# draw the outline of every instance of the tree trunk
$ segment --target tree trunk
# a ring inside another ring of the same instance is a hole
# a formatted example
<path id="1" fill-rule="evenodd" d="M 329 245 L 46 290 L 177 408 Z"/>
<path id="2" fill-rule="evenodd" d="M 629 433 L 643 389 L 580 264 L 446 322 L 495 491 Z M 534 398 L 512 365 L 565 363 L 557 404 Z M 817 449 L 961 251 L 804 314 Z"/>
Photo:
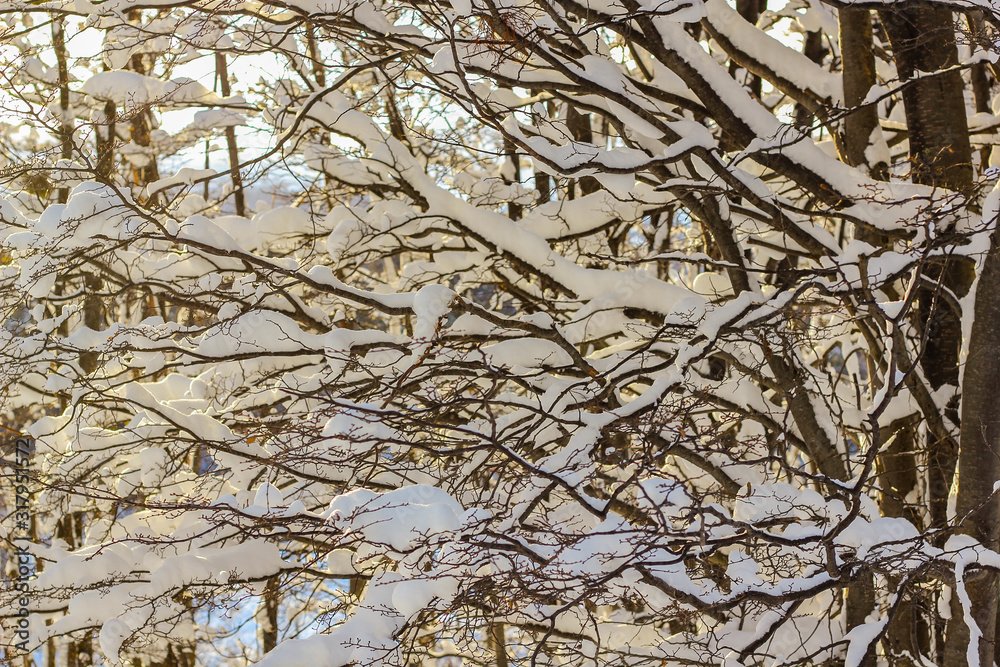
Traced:
<path id="1" fill-rule="evenodd" d="M 87 295 L 84 300 L 83 311 L 83 325 L 94 331 L 100 331 L 104 322 L 102 298 L 99 293 L 103 286 L 103 280 L 97 274 L 88 272 L 84 276 L 85 291 Z M 91 350 L 82 353 L 80 359 L 80 365 L 85 374 L 92 374 L 99 366 L 99 353 Z"/>
<path id="2" fill-rule="evenodd" d="M 994 493 L 994 486 L 1000 477 L 1000 338 L 1000 231 L 995 229 L 991 234 L 989 251 L 986 256 L 975 298 L 975 317 L 970 336 L 969 350 L 963 378 L 962 421 L 958 470 L 956 509 L 960 531 L 975 538 L 988 548 L 997 549 L 1000 544 L 1000 495 Z M 978 648 L 980 665 L 990 666 L 995 658 L 998 594 L 998 575 L 990 569 L 978 569 L 965 572 L 965 587 L 972 605 L 972 616 L 983 635 Z M 971 639 L 958 596 L 953 593 L 951 600 L 951 619 L 948 624 L 944 664 L 948 667 L 964 667 L 967 663 L 966 650 Z"/>
<path id="3" fill-rule="evenodd" d="M 920 530 L 923 523 L 915 505 L 906 499 L 918 489 L 918 471 L 915 453 L 919 444 L 919 420 L 915 417 L 898 420 L 883 429 L 882 442 L 889 442 L 877 458 L 879 489 L 879 505 L 883 516 L 905 518 Z M 901 582 L 898 577 L 891 577 L 890 588 L 909 598 L 901 602 L 887 629 L 884 641 L 889 664 L 901 667 L 914 667 L 914 656 L 928 654 L 930 647 L 930 626 L 922 616 L 919 607 L 912 597 L 921 591 L 915 587 L 905 591 L 899 589 Z"/>
<path id="4" fill-rule="evenodd" d="M 242 178 L 239 168 L 238 148 L 236 143 L 235 128 L 230 125 L 225 128 L 225 132 L 236 213 L 240 216 L 245 216 L 246 212 L 245 199 Z M 220 51 L 215 53 L 216 65 L 216 72 L 219 79 L 221 92 L 223 97 L 230 97 L 231 91 L 225 52 Z"/>
<path id="5" fill-rule="evenodd" d="M 951 12 L 946 7 L 915 6 L 879 12 L 893 50 L 900 79 L 904 82 L 903 97 L 914 182 L 949 188 L 960 192 L 967 191 L 972 185 L 971 153 L 964 99 L 964 83 L 958 69 L 927 76 L 958 64 L 958 55 Z M 921 323 L 927 333 L 927 343 L 921 362 L 924 375 L 935 391 L 946 384 L 959 385 L 959 357 L 962 341 L 961 316 L 943 299 L 939 290 L 948 290 L 959 298 L 967 294 L 974 278 L 974 264 L 967 259 L 943 259 L 925 266 L 925 275 L 940 286 L 924 284 L 918 292 L 918 304 Z M 929 486 L 931 491 L 929 502 L 933 528 L 941 528 L 947 520 L 946 510 L 957 454 L 947 442 L 936 440 L 928 443 Z M 945 414 L 954 425 L 959 423 L 957 405 L 951 404 Z"/>
<path id="6" fill-rule="evenodd" d="M 97 160 L 95 177 L 101 182 L 109 184 L 112 180 L 112 172 L 114 164 L 114 149 L 116 141 L 116 121 L 117 111 L 115 103 L 109 100 L 104 105 L 104 125 L 95 127 Z"/>
<path id="7" fill-rule="evenodd" d="M 59 113 L 60 111 L 58 136 L 61 150 L 60 154 L 62 159 L 71 160 L 73 153 L 73 139 L 74 125 L 70 118 L 70 100 L 68 54 L 65 41 L 64 22 L 60 16 L 53 16 L 52 23 L 53 51 L 56 57 L 59 89 Z M 69 187 L 61 187 L 58 191 L 58 201 L 63 204 L 68 201 L 69 193 Z"/>
<path id="8" fill-rule="evenodd" d="M 153 127 L 153 116 L 150 108 L 138 109 L 132 119 L 130 135 L 132 142 L 141 147 L 148 148 L 151 144 L 151 131 Z M 142 187 L 159 180 L 158 164 L 154 155 L 147 153 L 150 162 L 141 167 L 133 168 L 133 178 L 137 186 Z M 130 70 L 146 76 L 152 68 L 146 65 L 143 53 L 134 53 L 130 59 Z M 141 23 L 141 15 L 136 9 L 129 13 L 130 22 Z"/>
<path id="9" fill-rule="evenodd" d="M 842 57 L 842 75 L 845 104 L 848 110 L 844 119 L 843 140 L 840 144 L 844 152 L 841 158 L 848 164 L 856 167 L 867 166 L 872 176 L 885 181 L 887 165 L 881 162 L 871 165 L 867 151 L 874 133 L 880 130 L 877 107 L 873 104 L 861 106 L 876 82 L 871 15 L 868 9 L 840 8 L 839 13 L 839 35 Z"/>
<path id="10" fill-rule="evenodd" d="M 93 650 L 92 637 L 90 631 L 86 631 L 80 639 L 68 637 L 66 648 L 66 667 L 90 667 L 93 663 Z M 84 530 L 84 515 L 78 511 L 63 516 L 56 526 L 56 536 L 65 542 L 71 550 L 80 547 L 82 542 L 81 538 Z"/>
<path id="11" fill-rule="evenodd" d="M 494 656 L 494 663 L 495 667 L 509 667 L 509 659 L 506 652 L 505 643 L 505 624 L 495 621 L 488 624 L 489 640 L 489 644 Z"/>
<path id="12" fill-rule="evenodd" d="M 278 642 L 278 618 L 279 596 L 278 577 L 272 577 L 267 582 L 262 599 L 264 618 L 261 627 L 261 640 L 263 653 L 266 654 L 274 649 Z"/>
<path id="13" fill-rule="evenodd" d="M 828 52 L 823 46 L 823 33 L 819 30 L 806 32 L 803 47 L 803 54 L 812 61 L 820 65 Z M 808 134 L 815 117 L 814 113 L 802 103 L 796 103 L 795 108 L 795 124 Z"/>
<path id="14" fill-rule="evenodd" d="M 914 182 L 962 191 L 972 184 L 972 164 L 964 97 L 964 83 L 958 68 L 928 76 L 926 75 L 959 65 L 952 13 L 947 7 L 920 5 L 900 9 L 882 10 L 880 15 L 894 53 L 898 75 L 903 86 L 902 90 Z"/>
<path id="15" fill-rule="evenodd" d="M 736 9 L 743 19 L 755 26 L 760 16 L 766 8 L 766 0 L 736 0 Z M 747 86 L 754 97 L 759 100 L 762 96 L 762 81 L 761 77 L 755 74 L 751 74 L 747 82 Z M 734 63 L 729 67 L 732 74 L 738 66 Z"/>
<path id="16" fill-rule="evenodd" d="M 594 139 L 590 113 L 580 113 L 573 105 L 568 105 L 566 122 L 569 130 L 576 141 L 581 143 L 592 144 Z M 600 184 L 593 176 L 585 176 L 579 179 L 580 195 L 584 196 L 600 190 Z M 569 199 L 573 199 L 576 181 L 569 181 Z"/>
<path id="17" fill-rule="evenodd" d="M 898 73 L 903 86 L 902 94 L 907 124 L 912 174 L 914 182 L 966 192 L 971 188 L 973 174 L 962 78 L 957 68 L 958 58 L 952 13 L 948 8 L 926 5 L 880 11 L 880 15 L 894 53 Z M 954 424 L 970 419 L 960 432 L 962 455 L 958 463 L 958 511 L 961 516 L 990 496 L 998 468 L 983 409 L 998 396 L 995 389 L 986 389 L 995 379 L 982 373 L 997 372 L 984 357 L 997 349 L 994 338 L 1000 310 L 986 300 L 995 296 L 996 285 L 995 249 L 991 249 L 976 305 L 969 360 L 963 385 L 962 421 L 958 417 L 954 401 L 944 412 Z M 921 362 L 925 376 L 934 389 L 959 383 L 959 358 L 962 341 L 961 315 L 943 300 L 938 290 L 945 289 L 960 298 L 967 294 L 975 275 L 972 261 L 947 259 L 925 267 L 925 274 L 940 284 L 922 288 L 918 293 L 919 316 L 928 340 Z M 947 521 L 946 507 L 957 455 L 947 443 L 932 439 L 927 445 L 931 527 L 943 527 Z M 970 575 L 968 588 L 973 604 L 973 616 L 984 634 L 979 649 L 981 665 L 992 665 L 998 599 L 995 576 L 980 574 Z M 953 593 L 944 649 L 944 666 L 953 667 L 966 665 L 969 634 L 957 597 Z M 961 529 L 981 537 L 986 545 L 995 544 L 996 528 L 999 524 L 996 503 L 992 502 Z M 982 494 L 988 478 L 988 494 Z"/>

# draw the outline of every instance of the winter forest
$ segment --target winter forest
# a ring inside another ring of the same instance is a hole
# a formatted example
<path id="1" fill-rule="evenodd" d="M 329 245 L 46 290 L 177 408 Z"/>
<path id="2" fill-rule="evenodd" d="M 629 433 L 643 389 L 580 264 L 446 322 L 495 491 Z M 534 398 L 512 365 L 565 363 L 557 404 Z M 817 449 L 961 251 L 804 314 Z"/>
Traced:
<path id="1" fill-rule="evenodd" d="M 2 664 L 20 667 L 988 667 L 1000 662 L 1000 52 L 1000 6 L 978 0 L 4 0 L 0 5 L 0 415 L 3 443 L 0 506 Z M 29 438 L 26 522 L 17 521 L 15 437 Z"/>

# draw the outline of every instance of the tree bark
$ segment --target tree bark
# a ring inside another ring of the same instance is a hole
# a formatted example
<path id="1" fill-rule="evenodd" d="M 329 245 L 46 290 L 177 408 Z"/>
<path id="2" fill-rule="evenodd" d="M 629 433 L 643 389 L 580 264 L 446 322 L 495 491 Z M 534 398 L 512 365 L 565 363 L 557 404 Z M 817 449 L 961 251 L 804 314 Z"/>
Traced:
<path id="1" fill-rule="evenodd" d="M 148 148 L 151 144 L 151 131 L 153 127 L 153 117 L 150 107 L 137 110 L 131 121 L 130 137 L 135 144 L 141 147 Z M 133 168 L 133 177 L 137 186 L 142 187 L 159 180 L 158 164 L 154 155 L 147 153 L 150 162 L 141 167 Z M 131 56 L 130 63 L 130 70 L 146 76 L 151 68 L 146 65 L 143 53 L 136 53 Z M 130 20 L 139 23 L 141 19 L 139 12 L 135 10 L 129 14 Z"/>
<path id="2" fill-rule="evenodd" d="M 83 275 L 86 294 L 83 307 L 83 322 L 86 327 L 94 331 L 101 330 L 104 320 L 102 298 L 99 291 L 103 288 L 103 281 L 100 276 L 95 273 L 89 272 Z M 81 367 L 85 374 L 92 374 L 99 366 L 99 353 L 91 350 L 81 354 L 80 361 Z"/>
<path id="3" fill-rule="evenodd" d="M 883 10 L 879 13 L 895 57 L 906 117 L 913 181 L 966 193 L 972 186 L 972 163 L 964 96 L 964 83 L 960 74 L 952 13 L 948 8 L 928 5 Z M 944 411 L 953 423 L 970 421 L 959 429 L 962 454 L 958 459 L 958 512 L 960 517 L 990 497 L 998 469 L 989 428 L 988 402 L 997 400 L 997 388 L 987 389 L 994 380 L 982 373 L 997 372 L 983 353 L 996 351 L 996 326 L 1000 321 L 1000 305 L 990 303 L 998 286 L 995 250 L 991 247 L 976 303 L 969 358 L 962 388 L 962 421 L 953 403 Z M 972 261 L 947 259 L 925 267 L 925 274 L 940 284 L 924 287 L 918 293 L 919 316 L 928 340 L 921 362 L 925 376 L 933 388 L 959 384 L 959 358 L 962 341 L 961 315 L 943 300 L 938 290 L 945 289 L 960 298 L 966 295 L 975 276 Z M 992 665 L 996 630 L 997 578 L 982 571 L 971 576 L 967 588 L 972 599 L 974 618 L 984 635 L 978 650 L 982 666 Z M 956 452 L 940 439 L 928 442 L 931 527 L 943 527 L 947 521 L 947 500 L 956 464 Z M 943 655 L 945 667 L 966 666 L 970 636 L 957 596 L 953 593 Z M 995 544 L 999 508 L 991 501 L 974 518 L 963 523 L 961 530 L 981 538 L 986 545 Z M 987 477 L 989 489 L 983 496 Z"/>
<path id="4" fill-rule="evenodd" d="M 93 646 L 91 632 L 87 631 L 78 639 L 69 636 L 66 646 L 66 667 L 90 667 L 93 663 Z M 56 525 L 56 536 L 67 544 L 70 549 L 76 549 L 82 545 L 82 537 L 84 529 L 84 515 L 80 512 L 73 512 L 64 516 Z"/>
<path id="5" fill-rule="evenodd" d="M 504 138 L 504 151 L 510 167 L 511 174 L 502 174 L 504 182 L 508 184 L 521 183 L 520 160 L 513 142 L 508 138 Z M 508 211 L 508 216 L 513 220 L 520 220 L 523 213 L 523 206 L 515 201 L 508 201 L 507 205 Z"/>
<path id="6" fill-rule="evenodd" d="M 242 177 L 239 168 L 238 148 L 236 143 L 235 128 L 230 125 L 225 128 L 225 132 L 236 213 L 240 216 L 245 216 L 246 212 L 245 199 Z M 229 97 L 231 93 L 226 56 L 224 52 L 220 51 L 215 53 L 216 65 L 216 73 L 219 79 L 221 92 L 223 97 Z"/>
<path id="7" fill-rule="evenodd" d="M 64 23 L 63 17 L 53 16 L 52 23 L 53 51 L 56 57 L 59 89 L 59 108 L 60 112 L 58 137 L 60 144 L 60 154 L 62 159 L 71 160 L 73 152 L 73 139 L 74 125 L 70 119 L 70 100 L 68 54 L 65 40 Z M 58 201 L 62 204 L 67 203 L 70 191 L 68 187 L 61 187 L 58 191 Z"/>
<path id="8" fill-rule="evenodd" d="M 752 25 L 756 25 L 760 16 L 766 8 L 766 0 L 736 0 L 736 10 L 744 19 Z M 761 77 L 755 74 L 751 74 L 747 84 L 752 95 L 759 100 L 762 96 L 762 81 Z M 732 74 L 735 69 L 735 62 L 730 70 Z"/>
<path id="9" fill-rule="evenodd" d="M 594 140 L 590 114 L 578 112 L 574 106 L 568 104 L 566 122 L 569 130 L 576 141 L 582 143 L 592 144 Z M 579 179 L 580 195 L 584 196 L 600 190 L 600 184 L 593 176 L 585 176 Z M 576 181 L 571 180 L 569 184 L 571 200 L 573 198 Z"/>
<path id="10" fill-rule="evenodd" d="M 828 52 L 823 46 L 823 33 L 819 30 L 806 32 L 803 47 L 803 54 L 812 61 L 820 65 Z M 806 106 L 800 102 L 795 104 L 795 124 L 808 133 L 816 115 Z"/>
<path id="11" fill-rule="evenodd" d="M 882 442 L 889 442 L 877 459 L 879 487 L 879 504 L 882 514 L 887 517 L 905 518 L 919 529 L 924 523 L 915 505 L 907 499 L 918 490 L 918 473 L 916 451 L 919 446 L 919 418 L 911 417 L 895 421 L 883 430 Z M 926 655 L 930 648 L 930 626 L 922 616 L 918 606 L 911 596 L 917 593 L 917 589 L 903 591 L 898 589 L 902 582 L 898 577 L 891 577 L 890 586 L 900 594 L 909 597 L 901 602 L 887 629 L 884 641 L 888 663 L 900 667 L 914 667 L 913 656 Z"/>
<path id="12" fill-rule="evenodd" d="M 971 152 L 964 100 L 964 82 L 957 68 L 942 72 L 959 64 L 952 13 L 946 8 L 927 5 L 881 11 L 880 16 L 893 50 L 900 79 L 904 85 L 902 93 L 907 126 L 914 182 L 965 192 L 972 186 Z M 967 294 L 974 278 L 974 265 L 969 259 L 945 259 L 925 265 L 925 275 L 940 285 L 923 285 L 918 292 L 919 316 L 928 338 L 921 362 L 923 373 L 935 391 L 946 384 L 959 385 L 959 358 L 962 342 L 961 316 L 942 298 L 940 290 L 948 290 L 960 299 Z M 935 440 L 928 443 L 931 527 L 941 528 L 947 520 L 946 510 L 957 454 L 947 442 Z M 946 409 L 946 415 L 954 425 L 960 422 L 955 404 Z"/>
<path id="13" fill-rule="evenodd" d="M 887 165 L 883 163 L 870 164 L 867 150 L 871 142 L 873 133 L 879 131 L 878 107 L 874 104 L 862 105 L 876 81 L 871 14 L 868 9 L 840 8 L 839 13 L 839 36 L 842 58 L 842 76 L 845 102 L 847 113 L 844 119 L 843 140 L 840 144 L 844 152 L 841 158 L 848 164 L 856 167 L 867 166 L 872 176 L 885 181 Z"/>
<path id="14" fill-rule="evenodd" d="M 962 191 L 972 184 L 972 163 L 964 97 L 964 83 L 958 66 L 958 56 L 952 12 L 948 8 L 930 5 L 918 5 L 899 9 L 881 10 L 880 16 L 891 44 L 902 89 L 914 182 Z"/>
<path id="15" fill-rule="evenodd" d="M 115 103 L 109 100 L 104 105 L 104 125 L 95 127 L 97 160 L 96 167 L 96 178 L 101 182 L 109 184 L 112 180 L 112 172 L 114 164 L 114 149 L 116 141 L 116 121 L 117 111 Z"/>
<path id="16" fill-rule="evenodd" d="M 265 618 L 261 633 L 261 641 L 264 655 L 271 651 L 278 645 L 278 618 L 279 596 L 278 577 L 271 577 L 265 587 L 262 601 L 264 609 Z"/>
<path id="17" fill-rule="evenodd" d="M 504 623 L 494 621 L 489 623 L 488 627 L 489 637 L 489 644 L 494 656 L 494 663 L 495 667 L 509 667 L 509 659 L 506 652 L 505 643 L 505 627 Z"/>
<path id="18" fill-rule="evenodd" d="M 1000 544 L 1000 496 L 993 491 L 1000 477 L 1000 337 L 1000 231 L 996 229 L 991 234 L 989 250 L 985 258 L 975 300 L 975 310 L 963 380 L 962 421 L 958 467 L 956 514 L 960 532 L 975 538 L 988 548 L 996 550 Z M 984 568 L 965 572 L 965 587 L 971 601 L 972 616 L 983 635 L 978 648 L 980 665 L 989 666 L 995 660 L 999 577 L 994 571 Z M 957 595 L 953 593 L 951 600 L 951 619 L 948 624 L 944 663 L 946 667 L 964 667 L 967 663 L 966 651 L 970 641 L 970 633 Z"/>

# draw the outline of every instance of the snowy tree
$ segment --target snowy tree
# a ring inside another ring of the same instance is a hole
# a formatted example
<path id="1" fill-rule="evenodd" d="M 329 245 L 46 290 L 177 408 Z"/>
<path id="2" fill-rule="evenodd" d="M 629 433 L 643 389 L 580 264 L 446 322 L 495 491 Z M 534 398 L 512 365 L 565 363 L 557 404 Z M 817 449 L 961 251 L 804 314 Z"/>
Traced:
<path id="1" fill-rule="evenodd" d="M 0 225 L 4 428 L 34 437 L 29 636 L 6 647 L 7 662 L 138 667 L 376 665 L 895 665 L 988 666 L 997 660 L 1000 552 L 1000 192 L 994 189 L 1000 119 L 992 110 L 1000 16 L 984 4 L 725 0 L 382 0 L 199 2 L 5 2 Z M 19 591 L 5 587 L 2 622 L 12 638 Z M 0 533 L 9 552 L 16 534 L 9 514 Z"/>

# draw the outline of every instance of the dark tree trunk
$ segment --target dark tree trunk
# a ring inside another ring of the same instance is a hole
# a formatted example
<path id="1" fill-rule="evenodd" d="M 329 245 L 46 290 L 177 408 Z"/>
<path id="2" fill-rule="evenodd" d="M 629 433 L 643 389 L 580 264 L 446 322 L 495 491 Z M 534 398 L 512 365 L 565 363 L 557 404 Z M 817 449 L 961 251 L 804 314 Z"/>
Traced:
<path id="1" fill-rule="evenodd" d="M 93 663 L 93 645 L 91 633 L 87 630 L 80 639 L 70 638 L 66 645 L 66 667 L 90 667 Z M 63 516 L 56 526 L 56 536 L 67 544 L 71 550 L 81 546 L 84 529 L 84 515 L 80 512 L 73 512 Z"/>
<path id="2" fill-rule="evenodd" d="M 1000 347 L 1000 252 L 1000 229 L 991 234 L 989 251 L 986 256 L 975 298 L 975 319 L 971 331 L 968 355 L 963 380 L 962 417 L 956 510 L 960 531 L 975 538 L 988 548 L 997 549 L 1000 544 L 1000 496 L 994 492 L 994 486 L 1000 478 Z M 998 595 L 998 576 L 993 570 L 976 569 L 965 572 L 965 587 L 972 605 L 972 615 L 983 635 L 978 648 L 980 665 L 989 666 L 995 660 L 996 644 Z M 967 663 L 966 650 L 971 639 L 957 596 L 953 593 L 944 660 L 945 667 L 964 667 Z"/>
<path id="3" fill-rule="evenodd" d="M 852 166 L 867 166 L 873 177 L 885 180 L 887 167 L 884 163 L 870 164 L 869 157 L 866 152 L 874 132 L 878 131 L 879 121 L 877 107 L 872 104 L 861 106 L 876 81 L 871 14 L 868 9 L 840 8 L 839 13 L 839 32 L 842 58 L 844 98 L 847 109 L 843 127 L 842 159 Z"/>
<path id="4" fill-rule="evenodd" d="M 117 111 L 115 103 L 109 100 L 104 104 L 104 125 L 95 127 L 97 161 L 95 171 L 97 180 L 104 183 L 110 183 L 114 162 L 114 151 L 116 140 L 116 121 Z"/>
<path id="5" fill-rule="evenodd" d="M 964 191 L 972 183 L 972 164 L 964 97 L 964 83 L 958 68 L 929 76 L 925 73 L 934 73 L 959 65 L 952 12 L 948 8 L 931 5 L 917 5 L 900 9 L 882 10 L 880 16 L 891 44 L 902 89 L 914 182 Z"/>
<path id="6" fill-rule="evenodd" d="M 567 127 L 577 142 L 593 144 L 594 140 L 590 114 L 579 112 L 570 104 L 567 109 Z M 585 195 L 590 194 L 600 189 L 600 184 L 593 176 L 585 176 L 579 180 L 580 194 Z M 575 183 L 571 181 L 569 187 L 574 189 Z"/>
<path id="7" fill-rule="evenodd" d="M 878 458 L 879 503 L 882 514 L 888 517 L 905 518 L 919 529 L 923 523 L 918 506 L 906 499 L 918 490 L 918 475 L 916 453 L 919 443 L 919 420 L 915 417 L 895 421 L 883 430 L 881 442 L 889 442 Z M 912 587 L 908 590 L 898 590 L 902 582 L 898 577 L 892 577 L 889 582 L 892 589 L 905 596 L 889 624 L 884 641 L 889 664 L 900 667 L 914 667 L 913 656 L 928 654 L 930 647 L 930 626 L 921 613 L 914 596 L 919 595 L 919 589 Z"/>
<path id="8" fill-rule="evenodd" d="M 226 138 L 236 212 L 240 216 L 245 216 L 246 212 L 244 189 L 239 164 L 238 150 L 234 127 L 230 125 L 225 128 L 225 134 Z M 229 97 L 231 93 L 226 54 L 220 51 L 215 54 L 216 62 L 216 73 L 219 79 L 222 97 Z"/>
<path id="9" fill-rule="evenodd" d="M 736 0 L 736 10 L 746 21 L 755 26 L 760 16 L 766 8 L 766 0 Z M 751 93 L 757 99 L 761 99 L 762 93 L 762 80 L 760 76 L 752 73 L 748 81 L 748 87 Z M 731 73 L 736 66 L 734 63 L 731 67 Z"/>
<path id="10" fill-rule="evenodd" d="M 959 70 L 939 71 L 957 66 L 958 56 L 952 13 L 946 8 L 927 5 L 881 11 L 880 17 L 893 50 L 900 79 L 910 148 L 914 182 L 966 192 L 972 185 L 971 153 L 964 98 L 964 83 Z M 925 266 L 924 272 L 929 279 L 918 292 L 918 305 L 921 324 L 925 329 L 927 343 L 921 360 L 922 370 L 933 389 L 959 385 L 959 358 L 962 341 L 961 317 L 942 295 L 945 290 L 961 298 L 967 294 L 974 278 L 973 262 L 963 259 L 943 259 Z M 949 442 L 937 439 L 929 442 L 927 448 L 932 528 L 942 528 L 946 521 L 947 500 L 954 475 L 957 454 Z M 959 424 L 958 406 L 953 404 L 945 414 L 953 424 Z"/>
<path id="11" fill-rule="evenodd" d="M 489 635 L 489 644 L 494 656 L 494 663 L 495 667 L 509 667 L 509 660 L 505 646 L 505 625 L 500 622 L 491 622 L 488 627 Z"/>
<path id="12" fill-rule="evenodd" d="M 148 148 L 151 144 L 151 132 L 153 128 L 153 117 L 150 109 L 141 109 L 135 113 L 131 122 L 130 137 L 135 144 L 141 147 Z M 154 155 L 147 155 L 149 161 L 145 166 L 133 168 L 133 179 L 137 186 L 145 186 L 159 180 L 158 164 Z M 143 54 L 135 54 L 131 57 L 130 66 L 132 70 L 144 75 L 149 72 L 143 60 Z"/>
<path id="13" fill-rule="evenodd" d="M 84 278 L 86 296 L 83 307 L 83 322 L 86 327 L 94 331 L 99 331 L 103 328 L 104 316 L 102 298 L 100 292 L 103 287 L 103 281 L 100 276 L 94 273 L 85 273 Z M 99 353 L 92 350 L 81 354 L 80 361 L 82 370 L 88 375 L 96 371 L 99 366 Z"/>
<path id="14" fill-rule="evenodd" d="M 894 52 L 903 92 L 914 181 L 964 192 L 972 186 L 972 167 L 962 77 L 958 69 L 927 75 L 959 64 L 951 12 L 946 8 L 927 5 L 880 12 Z M 994 549 L 1000 532 L 1000 500 L 993 493 L 993 485 L 1000 477 L 1000 354 L 1000 304 L 995 297 L 1000 287 L 1000 241 L 994 231 L 977 292 L 969 352 L 962 384 L 961 420 L 952 414 L 952 422 L 961 422 L 956 504 L 960 530 Z M 925 375 L 934 388 L 959 383 L 959 358 L 962 335 L 960 315 L 929 287 L 920 293 L 919 308 L 930 339 L 922 360 Z M 997 576 L 986 570 L 967 571 L 964 583 L 972 604 L 972 616 L 983 635 L 978 648 L 980 665 L 990 666 L 994 659 L 997 618 Z M 951 451 L 940 452 L 932 441 L 929 451 L 932 521 L 940 526 L 946 519 L 942 512 L 955 456 Z M 951 618 L 947 625 L 943 661 L 946 667 L 965 667 L 970 636 L 957 593 L 951 596 Z M 971 261 L 949 260 L 927 267 L 927 275 L 959 297 L 966 295 L 974 277 Z"/>
<path id="15" fill-rule="evenodd" d="M 263 598 L 265 621 L 261 634 L 262 649 L 265 654 L 273 650 L 278 645 L 278 625 L 279 589 L 277 577 L 273 577 L 266 583 Z"/>
<path id="16" fill-rule="evenodd" d="M 510 139 L 504 138 L 504 149 L 507 160 L 511 167 L 512 175 L 509 179 L 506 173 L 503 177 L 506 184 L 521 183 L 520 159 L 516 151 L 515 145 Z M 508 216 L 513 220 L 519 220 L 523 214 L 523 206 L 515 201 L 509 201 L 507 205 L 508 209 Z"/>
<path id="17" fill-rule="evenodd" d="M 813 62 L 820 64 L 828 52 L 823 45 L 823 35 L 822 31 L 817 30 L 806 32 L 803 47 L 803 54 Z M 801 103 L 797 103 L 795 107 L 795 124 L 808 133 L 815 116 L 816 115 Z"/>
<path id="18" fill-rule="evenodd" d="M 74 124 L 69 120 L 70 104 L 68 53 L 65 40 L 64 21 L 61 17 L 55 16 L 52 22 L 53 49 L 56 57 L 58 77 L 60 115 L 58 137 L 61 149 L 61 159 L 70 160 L 73 155 L 73 142 Z M 69 187 L 63 187 L 58 190 L 58 203 L 64 203 L 68 201 Z"/>

